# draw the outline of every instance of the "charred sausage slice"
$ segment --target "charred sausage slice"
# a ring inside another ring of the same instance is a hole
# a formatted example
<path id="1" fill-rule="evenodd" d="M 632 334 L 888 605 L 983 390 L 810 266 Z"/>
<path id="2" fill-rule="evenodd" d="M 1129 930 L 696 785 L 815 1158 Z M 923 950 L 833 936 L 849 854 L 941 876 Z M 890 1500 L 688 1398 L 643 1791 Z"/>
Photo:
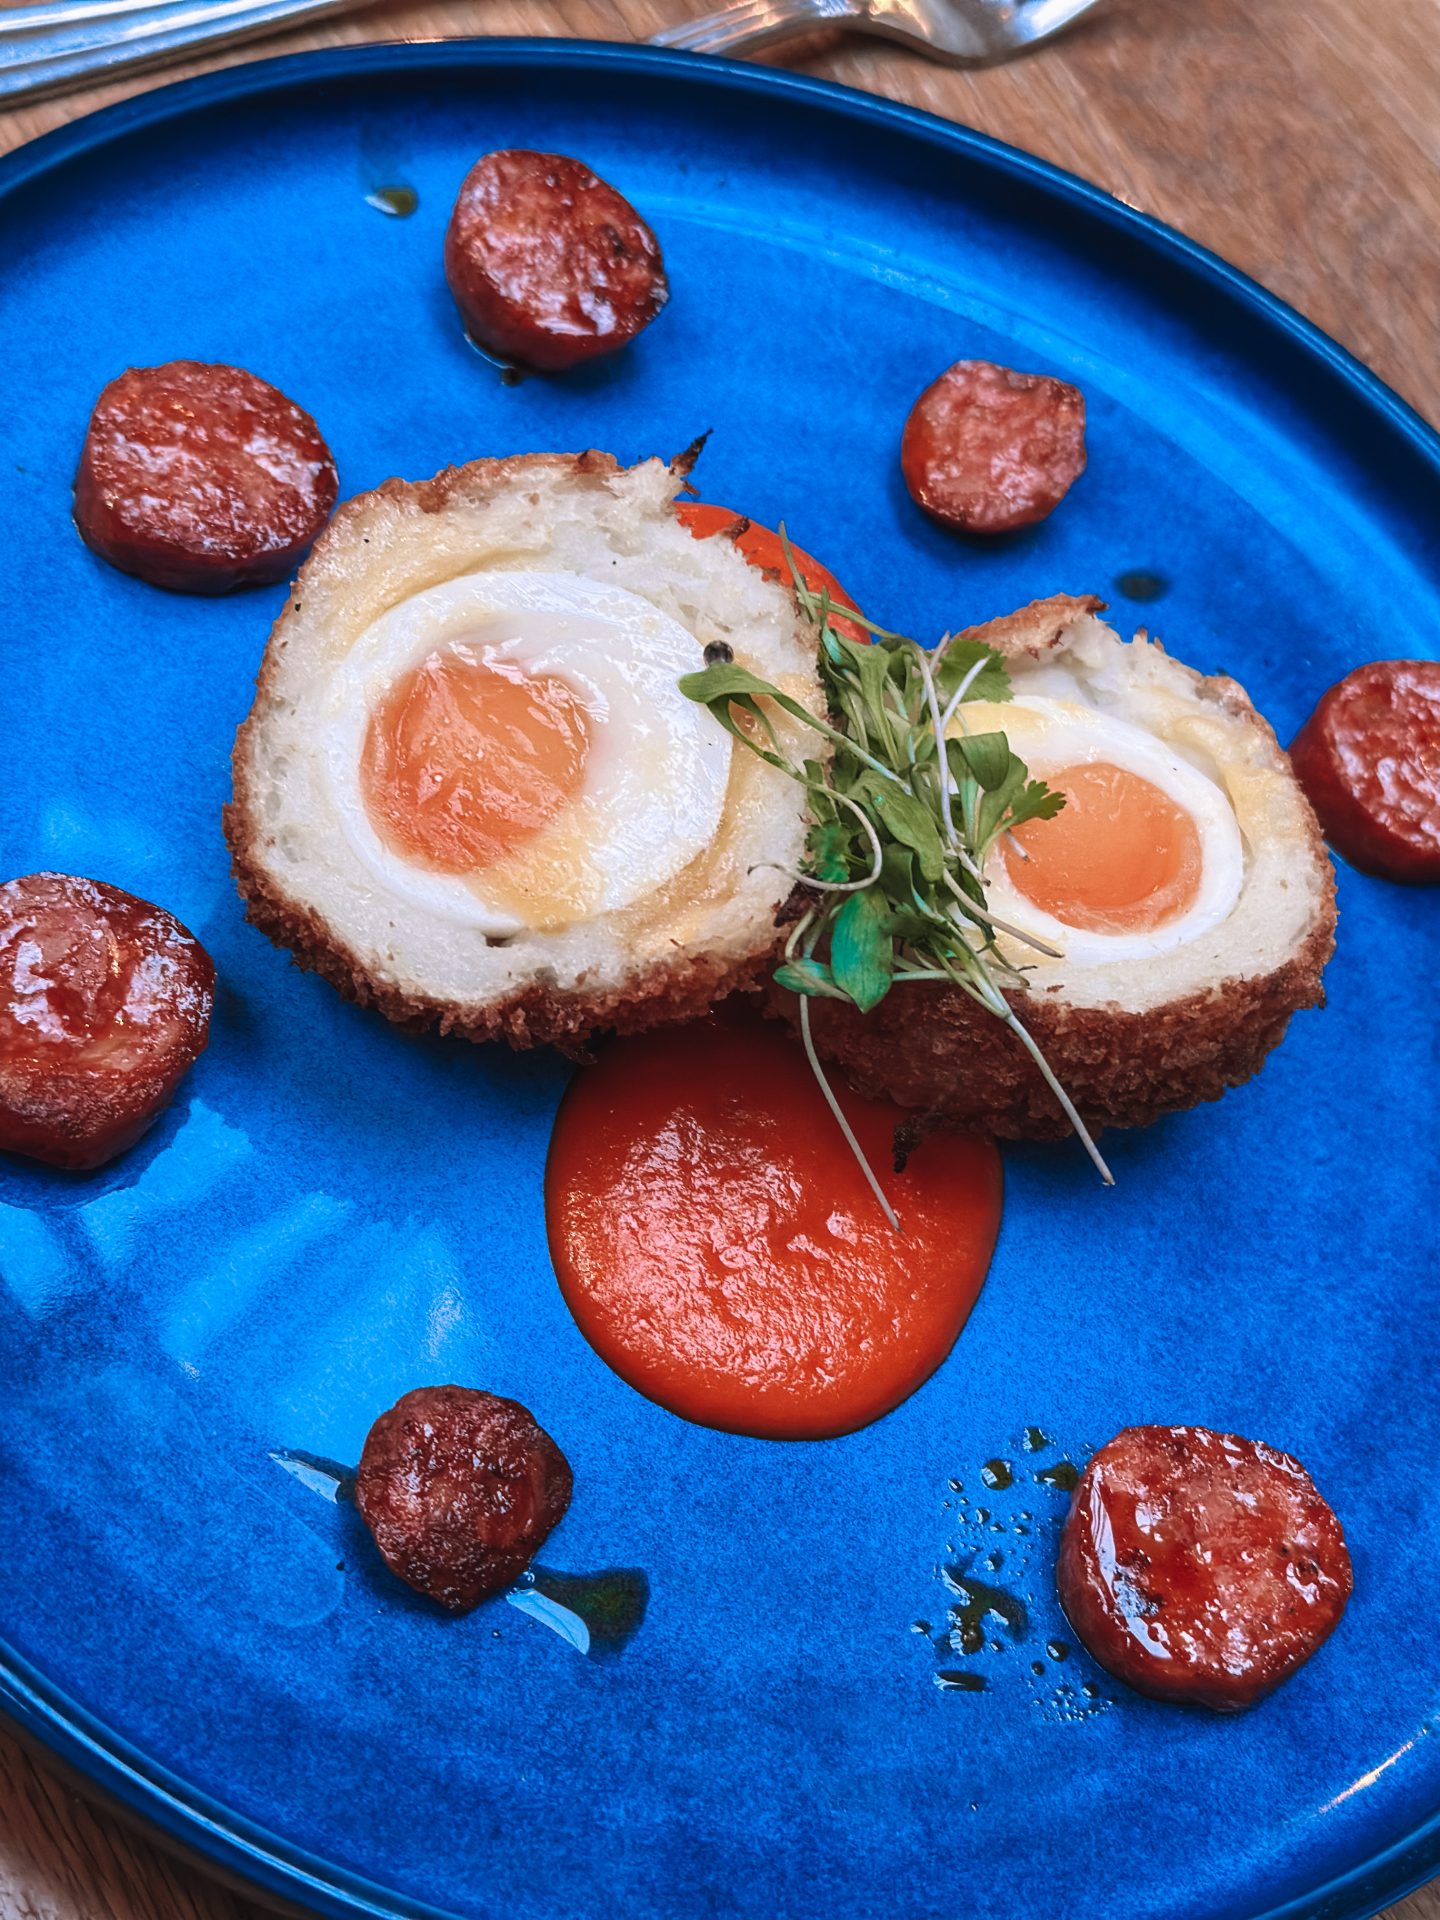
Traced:
<path id="1" fill-rule="evenodd" d="M 447 231 L 444 254 L 446 277 L 468 333 L 479 345 L 498 356 L 538 370 L 559 371 L 623 347 L 655 317 L 668 297 L 668 285 L 656 236 L 626 199 L 579 161 L 562 155 L 505 149 L 483 156 L 463 182 Z"/>
<path id="2" fill-rule="evenodd" d="M 75 483 L 75 524 L 88 545 L 117 568 L 174 591 L 213 595 L 290 576 L 336 504 L 338 484 L 334 459 L 310 415 L 271 385 L 241 368 L 177 360 L 155 368 L 130 368 L 104 389 L 92 415 Z"/>
<path id="3" fill-rule="evenodd" d="M 207 1042 L 215 968 L 202 945 L 166 911 L 102 882 L 58 873 L 37 873 L 0 885 L 0 1148 L 73 1170 L 97 1167 L 135 1144 L 171 1098 L 178 1083 Z"/>
<path id="4" fill-rule="evenodd" d="M 1351 1562 L 1339 1522 L 1301 1465 L 1289 1455 L 1243 1438 L 1202 1428 L 1145 1426 L 1126 1429 L 1093 1457 L 1076 1487 L 1061 1541 L 1057 1580 L 1062 1604 L 1081 1641 L 1108 1671 L 1150 1696 L 1232 1712 L 1246 1708 L 1294 1673 L 1330 1635 L 1345 1608 L 1352 1586 Z"/>
<path id="5" fill-rule="evenodd" d="M 411 1390 L 374 1423 L 366 1440 L 358 1471 L 356 1499 L 387 1566 L 401 1579 L 451 1611 L 465 1611 L 514 1582 L 569 1507 L 573 1476 L 561 1450 L 521 1404 L 480 1390 L 444 1385 Z"/>
<path id="6" fill-rule="evenodd" d="M 940 522 L 976 534 L 997 534 L 1022 528 L 1046 518 L 1085 469 L 1085 402 L 1078 388 L 1048 376 L 1025 374 L 982 360 L 963 360 L 954 364 L 920 395 L 908 417 L 902 438 L 901 463 L 907 487 L 918 504 Z"/>
<path id="7" fill-rule="evenodd" d="M 1292 763 L 1332 847 L 1354 867 L 1392 880 L 1418 884 L 1440 882 L 1440 662 L 1429 660 L 1376 661 L 1357 668 L 1326 693 L 1290 747 Z"/>

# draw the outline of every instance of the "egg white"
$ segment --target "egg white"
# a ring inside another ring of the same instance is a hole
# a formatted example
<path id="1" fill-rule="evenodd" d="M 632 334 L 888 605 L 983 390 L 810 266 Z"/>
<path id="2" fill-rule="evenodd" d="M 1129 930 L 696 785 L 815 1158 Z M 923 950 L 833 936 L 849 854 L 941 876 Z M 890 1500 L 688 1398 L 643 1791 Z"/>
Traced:
<path id="1" fill-rule="evenodd" d="M 385 894 L 436 918 L 491 937 L 566 927 L 634 904 L 671 880 L 715 840 L 724 810 L 732 744 L 705 709 L 681 695 L 677 681 L 700 663 L 697 639 L 681 622 L 634 593 L 572 574 L 490 570 L 463 575 L 404 598 L 365 628 L 332 672 L 314 714 L 328 786 L 346 842 Z M 436 652 L 562 681 L 574 691 L 590 725 L 581 788 L 560 816 L 509 856 L 472 873 L 450 874 L 428 869 L 386 843 L 376 831 L 361 791 L 361 756 L 371 716 L 397 681 Z"/>
<path id="2" fill-rule="evenodd" d="M 1161 738 L 1132 723 L 1072 699 L 1022 693 L 1005 703 L 966 703 L 948 729 L 954 735 L 1002 731 L 1033 777 L 1043 779 L 1066 767 L 1107 761 L 1152 783 L 1193 820 L 1201 847 L 1201 871 L 1196 896 L 1187 909 L 1152 929 L 1106 932 L 1069 926 L 1037 905 L 1016 887 L 1000 846 L 995 848 L 984 876 L 990 912 L 1055 949 L 1072 965 L 1091 966 L 1158 955 L 1191 943 L 1223 922 L 1234 909 L 1244 884 L 1245 848 L 1235 812 L 1225 790 Z M 1029 963 L 1036 957 L 1020 942 L 1007 942 L 1009 957 Z"/>

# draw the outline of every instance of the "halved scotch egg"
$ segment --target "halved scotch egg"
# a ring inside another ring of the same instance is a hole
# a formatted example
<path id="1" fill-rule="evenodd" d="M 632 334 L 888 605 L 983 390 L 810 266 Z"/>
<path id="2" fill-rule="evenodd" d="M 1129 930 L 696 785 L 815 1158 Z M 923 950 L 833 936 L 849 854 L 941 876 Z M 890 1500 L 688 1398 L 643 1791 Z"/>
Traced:
<path id="1" fill-rule="evenodd" d="M 674 513 L 685 470 L 653 459 L 630 469 L 590 452 L 477 461 L 418 484 L 393 481 L 344 505 L 314 548 L 269 639 L 251 713 L 237 734 L 225 831 L 250 920 L 347 995 L 398 1022 L 519 1044 L 578 1044 L 600 1028 L 631 1030 L 700 1013 L 725 993 L 762 977 L 780 939 L 774 920 L 805 846 L 804 791 L 733 741 L 677 684 L 717 647 L 809 706 L 818 699 L 814 640 L 782 586 L 746 562 L 729 539 L 694 539 Z M 779 712 L 774 722 L 789 754 L 814 750 Z"/>
<path id="2" fill-rule="evenodd" d="M 989 912 L 1019 933 L 999 936 L 1003 957 L 1025 970 L 1029 989 L 1007 995 L 1088 1126 L 1136 1126 L 1214 1097 L 1254 1075 L 1298 1009 L 1323 1004 L 1321 974 L 1334 946 L 1334 876 L 1316 820 L 1271 729 L 1233 679 L 1200 676 L 1142 635 L 1127 643 L 1096 617 L 1101 601 L 1055 596 L 969 632 L 1004 655 L 1013 691 L 1009 702 L 961 705 L 950 731 L 1003 731 L 1032 774 L 1066 793 L 1066 806 L 1051 820 L 1033 820 L 996 845 L 985 876 Z M 980 1125 L 1005 1137 L 1058 1137 L 1070 1130 L 1062 1111 L 1012 1031 L 957 990 L 929 984 L 899 985 L 868 1015 L 830 999 L 811 1004 L 816 1045 L 862 1089 L 949 1124 Z"/>

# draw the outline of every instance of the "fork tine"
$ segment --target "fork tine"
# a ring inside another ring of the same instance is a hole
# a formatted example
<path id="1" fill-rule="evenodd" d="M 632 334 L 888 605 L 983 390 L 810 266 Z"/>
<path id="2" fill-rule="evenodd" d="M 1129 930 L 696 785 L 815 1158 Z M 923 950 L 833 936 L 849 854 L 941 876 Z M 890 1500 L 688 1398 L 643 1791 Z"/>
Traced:
<path id="1" fill-rule="evenodd" d="M 1098 9 L 1098 0 L 1027 0 L 1024 5 L 1016 7 L 1009 23 L 1009 36 L 1012 50 L 1016 51 L 1052 37 L 1083 14 Z"/>
<path id="2" fill-rule="evenodd" d="M 194 49 L 231 45 L 270 33 L 299 19 L 322 17 L 354 4 L 357 0 L 218 0 L 149 0 L 146 6 L 123 9 L 107 29 L 103 21 L 93 25 L 88 33 L 79 27 L 20 35 L 8 43 L 0 36 L 0 101 L 8 105 L 163 64 Z"/>
<path id="3" fill-rule="evenodd" d="M 154 10 L 157 0 L 42 0 L 41 4 L 0 9 L 0 41 L 8 41 L 12 35 L 65 29 L 127 14 Z"/>
<path id="4" fill-rule="evenodd" d="M 157 36 L 193 31 L 198 38 L 222 29 L 225 23 L 243 20 L 257 11 L 256 0 L 144 0 L 144 5 L 125 5 L 97 17 L 84 14 L 91 0 L 79 0 L 79 11 L 66 25 L 23 33 L 12 39 L 0 36 L 0 76 L 18 83 L 23 75 L 44 72 L 92 54 L 109 53 L 119 60 L 124 49 L 135 49 L 137 56 Z"/>
<path id="5" fill-rule="evenodd" d="M 1103 5 L 1104 0 L 736 0 L 735 5 L 655 35 L 651 44 L 716 54 L 766 46 L 812 27 L 825 24 L 856 29 L 913 45 L 939 61 L 966 67 L 994 64 L 1012 57 L 1052 37 L 1077 18 Z"/>
<path id="6" fill-rule="evenodd" d="M 735 0 L 734 4 L 680 23 L 653 36 L 650 44 L 662 47 L 693 51 L 706 51 L 710 38 L 719 30 L 748 31 L 750 27 L 766 20 L 773 10 L 775 0 Z"/>
<path id="7" fill-rule="evenodd" d="M 852 0 L 736 0 L 734 4 L 656 35 L 651 44 L 719 55 L 741 46 L 757 48 L 768 46 L 831 21 L 838 23 L 855 17 Z"/>

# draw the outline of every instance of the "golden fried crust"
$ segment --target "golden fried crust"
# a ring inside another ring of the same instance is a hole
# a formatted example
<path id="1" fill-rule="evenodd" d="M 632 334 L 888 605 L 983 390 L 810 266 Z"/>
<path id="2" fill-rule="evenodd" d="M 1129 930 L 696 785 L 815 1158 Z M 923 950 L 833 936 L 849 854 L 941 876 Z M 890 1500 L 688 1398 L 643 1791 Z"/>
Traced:
<path id="1" fill-rule="evenodd" d="M 1077 596 L 1058 594 L 1032 602 L 1020 609 L 964 630 L 957 638 L 981 642 L 1009 660 L 1025 654 L 1034 659 L 1059 646 L 1079 618 L 1104 611 L 1106 603 L 1093 595 Z"/>
<path id="2" fill-rule="evenodd" d="M 262 856 L 263 829 L 246 746 L 252 731 L 260 726 L 278 667 L 268 647 L 259 672 L 255 703 L 238 731 L 232 760 L 233 798 L 222 810 L 223 831 L 232 857 L 232 872 L 250 922 L 278 945 L 291 949 L 296 965 L 321 976 L 345 997 L 414 1032 L 432 1028 L 476 1042 L 502 1040 L 519 1049 L 548 1043 L 570 1053 L 582 1052 L 592 1036 L 605 1031 L 627 1032 L 700 1017 L 726 994 L 755 987 L 769 969 L 784 936 L 778 932 L 762 951 L 737 959 L 694 953 L 626 980 L 609 992 L 570 993 L 534 985 L 506 999 L 466 1007 L 407 992 L 376 974 L 307 907 L 276 884 Z M 399 500 L 409 512 L 440 513 L 456 500 L 477 506 L 526 480 L 564 474 L 601 479 L 621 470 L 610 454 L 588 451 L 572 455 L 522 455 L 474 461 L 418 483 L 392 479 L 340 506 L 299 575 L 275 631 L 282 634 L 286 617 L 302 607 L 308 574 L 334 540 L 344 538 L 349 522 L 369 519 L 377 500 Z"/>
<path id="3" fill-rule="evenodd" d="M 427 513 L 442 512 L 455 498 L 478 505 L 507 491 L 517 480 L 547 473 L 604 476 L 620 471 L 616 458 L 596 449 L 572 454 L 526 454 L 476 460 L 442 470 L 429 480 L 414 482 L 392 477 L 370 492 L 358 495 L 339 509 L 330 523 L 333 528 L 351 513 L 363 513 L 374 496 L 401 499 Z"/>
<path id="4" fill-rule="evenodd" d="M 1328 884 L 1322 913 L 1294 956 L 1269 974 L 1223 980 L 1213 988 L 1142 1012 L 1111 1006 L 1080 1008 L 1042 992 L 1007 996 L 1090 1129 L 1146 1126 L 1163 1115 L 1213 1100 L 1256 1074 L 1298 1010 L 1324 1005 L 1322 972 L 1334 949 L 1334 877 L 1326 862 Z M 913 984 L 895 987 L 869 1015 L 832 999 L 811 1001 L 812 1028 L 818 1051 L 864 1095 L 892 1100 L 934 1125 L 983 1128 L 1005 1139 L 1057 1139 L 1072 1132 L 1070 1124 L 1015 1034 L 955 988 Z M 795 1024 L 797 999 L 771 984 L 766 1010 Z"/>
<path id="5" fill-rule="evenodd" d="M 1252 1077 L 1283 1037 L 1293 1012 L 1324 1005 L 1322 971 L 1333 953 L 1336 919 L 1334 874 L 1318 823 L 1306 806 L 1294 865 L 1314 867 L 1321 888 L 1312 924 L 1294 954 L 1267 973 L 1221 979 L 1214 986 L 1143 1010 L 1071 1004 L 1058 987 L 1006 996 L 1091 1129 L 1146 1126 L 1161 1116 L 1212 1100 Z M 833 999 L 811 1001 L 811 1022 L 817 1050 L 864 1095 L 892 1100 L 930 1125 L 983 1128 L 1003 1138 L 1053 1139 L 1073 1130 L 1015 1033 L 961 992 L 947 987 L 913 984 L 895 987 L 869 1015 Z M 1007 657 L 1039 657 L 1062 646 L 1075 621 L 1104 604 L 1090 597 L 1054 596 L 968 631 Z M 1255 730 L 1272 764 L 1288 765 L 1269 725 L 1234 680 L 1181 669 L 1199 694 Z M 767 1012 L 796 1024 L 796 997 L 771 984 L 764 996 Z"/>
<path id="6" fill-rule="evenodd" d="M 242 825 L 232 804 L 224 810 L 236 884 L 246 904 L 246 918 L 276 944 L 290 949 L 296 965 L 323 978 L 349 1001 L 376 1010 L 393 1023 L 414 1032 L 433 1028 L 477 1043 L 498 1039 L 520 1049 L 548 1043 L 569 1054 L 582 1054 L 589 1040 L 603 1031 L 630 1032 L 700 1017 L 725 995 L 754 987 L 773 962 L 772 950 L 729 962 L 704 954 L 686 956 L 665 968 L 633 977 L 609 993 L 583 995 L 532 986 L 508 998 L 469 1008 L 406 992 L 376 975 L 333 935 L 317 915 L 276 889 L 263 869 L 251 863 L 238 841 Z"/>

